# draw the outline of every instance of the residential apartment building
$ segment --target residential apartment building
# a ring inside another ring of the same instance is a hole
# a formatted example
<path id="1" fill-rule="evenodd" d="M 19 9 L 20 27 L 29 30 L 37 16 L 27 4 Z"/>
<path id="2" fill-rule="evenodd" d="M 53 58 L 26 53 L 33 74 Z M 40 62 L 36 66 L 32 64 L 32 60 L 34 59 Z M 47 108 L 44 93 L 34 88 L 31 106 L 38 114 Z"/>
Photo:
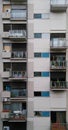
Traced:
<path id="1" fill-rule="evenodd" d="M 68 92 L 68 1 L 66 0 L 0 0 L 0 130 L 51 130 L 67 130 L 68 128 Z"/>

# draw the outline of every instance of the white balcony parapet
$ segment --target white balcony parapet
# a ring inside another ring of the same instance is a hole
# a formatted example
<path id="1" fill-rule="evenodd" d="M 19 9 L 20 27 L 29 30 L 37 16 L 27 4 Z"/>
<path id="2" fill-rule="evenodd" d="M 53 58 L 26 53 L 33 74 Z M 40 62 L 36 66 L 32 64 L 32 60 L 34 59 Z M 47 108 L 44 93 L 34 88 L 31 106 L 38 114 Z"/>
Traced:
<path id="1" fill-rule="evenodd" d="M 9 51 L 2 51 L 2 58 L 11 58 L 11 52 Z"/>
<path id="2" fill-rule="evenodd" d="M 9 119 L 9 112 L 1 112 L 1 119 Z"/>
<path id="3" fill-rule="evenodd" d="M 51 11 L 57 12 L 55 11 L 59 12 L 66 11 L 67 6 L 68 4 L 68 0 L 51 0 Z"/>
<path id="4" fill-rule="evenodd" d="M 1 97 L 5 98 L 9 97 L 7 98 L 10 98 L 10 91 L 3 91 Z"/>

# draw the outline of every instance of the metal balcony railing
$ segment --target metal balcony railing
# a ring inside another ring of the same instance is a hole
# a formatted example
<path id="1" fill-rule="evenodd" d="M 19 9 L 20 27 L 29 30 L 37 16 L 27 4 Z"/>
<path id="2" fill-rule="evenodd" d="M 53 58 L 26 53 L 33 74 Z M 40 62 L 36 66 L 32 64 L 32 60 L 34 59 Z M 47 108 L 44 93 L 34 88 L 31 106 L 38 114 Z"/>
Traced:
<path id="1" fill-rule="evenodd" d="M 50 85 L 51 89 L 68 89 L 68 82 L 64 81 L 51 81 Z"/>
<path id="2" fill-rule="evenodd" d="M 23 111 L 14 111 L 9 114 L 10 121 L 11 120 L 26 120 L 26 109 L 23 109 Z"/>
<path id="3" fill-rule="evenodd" d="M 12 78 L 26 78 L 26 71 L 12 71 L 12 76 L 11 74 Z"/>
<path id="4" fill-rule="evenodd" d="M 68 3 L 68 1 L 66 0 L 51 0 L 51 4 L 54 5 L 64 5 Z"/>
<path id="5" fill-rule="evenodd" d="M 24 51 L 12 51 L 12 58 L 26 58 L 26 52 Z"/>
<path id="6" fill-rule="evenodd" d="M 10 30 L 9 32 L 9 36 L 11 37 L 20 38 L 18 37 L 22 38 L 26 38 L 26 30 Z"/>
<path id="7" fill-rule="evenodd" d="M 11 96 L 12 98 L 17 97 L 26 97 L 26 89 L 22 89 L 24 90 L 11 90 Z"/>
<path id="8" fill-rule="evenodd" d="M 66 47 L 66 42 L 65 38 L 53 38 L 51 41 L 51 47 L 55 48 L 59 48 Z"/>
<path id="9" fill-rule="evenodd" d="M 66 69 L 66 61 L 51 61 L 51 69 Z"/>
<path id="10" fill-rule="evenodd" d="M 11 18 L 15 19 L 20 18 L 18 19 L 22 18 L 20 19 L 26 19 L 26 10 L 23 10 L 21 13 L 21 9 L 19 12 L 11 12 Z"/>

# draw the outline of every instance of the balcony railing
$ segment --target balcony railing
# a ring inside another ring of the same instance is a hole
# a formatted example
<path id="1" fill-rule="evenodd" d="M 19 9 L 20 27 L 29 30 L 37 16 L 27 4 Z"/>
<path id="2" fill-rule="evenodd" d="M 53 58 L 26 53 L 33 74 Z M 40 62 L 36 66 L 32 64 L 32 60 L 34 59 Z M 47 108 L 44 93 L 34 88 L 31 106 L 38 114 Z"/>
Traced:
<path id="1" fill-rule="evenodd" d="M 16 79 L 21 78 L 26 78 L 26 71 L 12 71 L 11 77 L 14 78 L 18 78 Z"/>
<path id="2" fill-rule="evenodd" d="M 66 42 L 65 38 L 53 38 L 51 41 L 51 48 L 66 48 Z"/>
<path id="3" fill-rule="evenodd" d="M 17 98 L 20 97 L 26 97 L 26 89 L 22 89 L 24 90 L 11 90 L 11 96 L 12 98 L 17 97 Z"/>
<path id="4" fill-rule="evenodd" d="M 25 109 L 22 111 L 13 111 L 12 114 L 11 112 L 9 116 L 10 120 L 20 120 L 25 121 L 26 119 L 26 110 Z"/>
<path id="5" fill-rule="evenodd" d="M 26 10 L 24 10 L 21 12 L 22 11 L 16 12 L 12 12 L 11 15 L 11 19 L 21 19 L 26 20 Z"/>
<path id="6" fill-rule="evenodd" d="M 51 69 L 66 69 L 66 61 L 51 61 Z"/>
<path id="7" fill-rule="evenodd" d="M 26 30 L 10 30 L 9 32 L 9 36 L 13 38 L 26 38 Z"/>
<path id="8" fill-rule="evenodd" d="M 51 89 L 61 90 L 60 89 L 62 90 L 67 89 L 68 89 L 68 82 L 64 81 L 60 81 L 56 80 L 58 81 L 51 81 L 50 85 Z"/>
<path id="9" fill-rule="evenodd" d="M 26 58 L 26 52 L 24 51 L 12 51 L 12 58 Z"/>

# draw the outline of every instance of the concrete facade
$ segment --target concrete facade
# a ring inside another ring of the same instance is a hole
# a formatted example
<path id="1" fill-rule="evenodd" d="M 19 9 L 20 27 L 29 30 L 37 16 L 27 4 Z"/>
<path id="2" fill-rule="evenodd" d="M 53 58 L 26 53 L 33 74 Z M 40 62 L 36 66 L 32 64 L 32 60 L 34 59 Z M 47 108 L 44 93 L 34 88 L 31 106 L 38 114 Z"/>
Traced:
<path id="1" fill-rule="evenodd" d="M 53 1 L 53 0 L 17 0 L 0 0 L 0 25 L 1 23 L 0 32 L 0 87 L 0 130 L 17 130 L 21 129 L 26 130 L 38 130 L 36 129 L 43 130 L 51 130 L 49 129 L 55 130 L 59 130 L 59 126 L 55 129 L 54 125 L 58 123 L 59 123 L 60 129 L 61 130 L 61 127 L 63 127 L 62 130 L 67 130 L 68 116 L 68 100 L 67 102 L 68 94 L 68 21 L 68 17 L 67 0 L 57 0 Z"/>

